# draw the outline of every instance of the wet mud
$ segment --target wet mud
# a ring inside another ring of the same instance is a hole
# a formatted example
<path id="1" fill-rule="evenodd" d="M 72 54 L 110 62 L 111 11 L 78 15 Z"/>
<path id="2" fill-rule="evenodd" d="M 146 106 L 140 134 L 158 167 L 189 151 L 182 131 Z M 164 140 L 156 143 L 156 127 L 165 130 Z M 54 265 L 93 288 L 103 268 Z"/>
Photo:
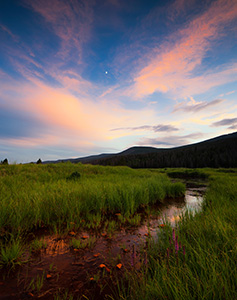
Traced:
<path id="1" fill-rule="evenodd" d="M 165 218 L 174 226 L 180 214 L 188 209 L 194 211 L 199 210 L 205 190 L 204 186 L 199 187 L 189 186 L 186 192 L 185 197 L 176 199 L 167 199 L 164 204 L 159 204 L 155 206 L 150 210 L 150 214 L 142 215 L 141 225 L 134 227 L 121 228 L 110 234 L 103 232 L 89 232 L 71 231 L 67 236 L 51 235 L 46 231 L 41 233 L 41 235 L 47 245 L 45 249 L 37 251 L 29 256 L 30 258 L 28 262 L 24 264 L 13 272 L 9 273 L 5 270 L 0 276 L 0 300 L 7 299 L 70 299 L 70 295 L 74 299 L 112 299 L 107 295 L 116 295 L 118 279 L 123 276 L 125 269 L 134 269 L 139 271 L 146 259 L 146 246 L 149 238 L 159 239 L 159 231 L 163 230 Z M 80 240 L 82 244 L 93 238 L 93 242 L 90 246 L 83 249 L 74 248 L 71 243 L 72 239 Z"/>

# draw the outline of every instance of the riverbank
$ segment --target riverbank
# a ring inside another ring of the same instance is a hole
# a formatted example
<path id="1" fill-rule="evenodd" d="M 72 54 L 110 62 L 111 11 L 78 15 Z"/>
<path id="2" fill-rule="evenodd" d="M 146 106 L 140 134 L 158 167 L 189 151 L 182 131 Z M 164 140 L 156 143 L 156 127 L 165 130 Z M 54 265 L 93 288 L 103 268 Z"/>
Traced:
<path id="1" fill-rule="evenodd" d="M 132 170 L 128 168 L 116 168 L 65 164 L 56 166 L 11 166 L 1 169 L 1 189 L 3 204 L 1 223 L 5 221 L 5 226 L 1 226 L 1 263 L 4 271 L 0 280 L 0 295 L 6 295 L 2 299 L 115 299 L 233 299 L 236 295 L 235 288 L 236 275 L 235 270 L 236 248 L 236 184 L 237 174 L 236 170 L 213 170 L 209 169 L 193 170 L 182 169 Z M 177 182 L 172 184 L 166 174 L 173 178 L 174 173 L 179 174 L 181 179 L 189 180 L 188 186 L 194 187 L 196 181 L 200 188 L 208 177 L 209 187 L 202 203 L 202 209 L 193 214 L 193 207 L 190 202 L 195 196 L 195 189 L 188 193 L 189 200 L 177 197 L 182 193 L 184 184 Z M 162 207 L 171 206 L 175 203 L 177 212 L 183 212 L 183 216 L 179 218 L 159 217 Z M 107 212 L 106 197 L 113 200 Z M 189 213 L 182 209 L 188 205 L 192 209 Z M 44 207 L 41 202 L 50 204 L 52 199 L 52 207 Z M 166 197 L 171 195 L 176 199 L 168 201 Z M 30 203 L 37 204 L 30 212 Z M 95 207 L 101 207 L 101 211 L 94 210 Z M 84 216 L 76 215 L 79 210 Z M 22 208 L 23 216 L 17 209 Z M 55 212 L 61 217 L 55 218 Z M 117 210 L 120 204 L 121 211 Z"/>
<path id="2" fill-rule="evenodd" d="M 147 262 L 144 262 L 144 271 L 139 273 L 135 271 L 130 273 L 127 277 L 129 284 L 129 292 L 121 289 L 124 299 L 218 299 L 237 299 L 236 283 L 237 279 L 236 267 L 237 249 L 236 239 L 237 233 L 237 173 L 233 170 L 210 170 L 204 170 L 209 177 L 210 185 L 204 201 L 202 205 L 202 210 L 193 216 L 192 213 L 187 213 L 179 220 L 174 231 L 170 226 L 166 226 L 158 242 L 151 242 L 147 251 Z"/>

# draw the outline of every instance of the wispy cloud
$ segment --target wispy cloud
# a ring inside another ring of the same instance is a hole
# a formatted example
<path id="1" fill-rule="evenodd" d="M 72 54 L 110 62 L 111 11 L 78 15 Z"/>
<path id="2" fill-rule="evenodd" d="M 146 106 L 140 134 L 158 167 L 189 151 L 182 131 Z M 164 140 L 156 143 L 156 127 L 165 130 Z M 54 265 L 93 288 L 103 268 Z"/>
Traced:
<path id="1" fill-rule="evenodd" d="M 78 59 L 77 63 L 82 63 L 82 56 L 83 46 L 87 43 L 91 36 L 90 32 L 91 26 L 93 19 L 93 12 L 92 8 L 94 1 L 90 1 L 82 0 L 84 1 L 70 0 L 71 1 L 55 0 L 50 1 L 44 0 L 40 0 L 36 1 L 24 0 L 25 4 L 43 17 L 46 22 L 50 23 L 54 32 L 61 40 L 61 48 L 58 54 L 63 57 L 69 57 L 73 49 L 74 51 L 74 59 L 77 54 Z"/>
<path id="2" fill-rule="evenodd" d="M 216 99 L 209 102 L 207 102 L 205 101 L 196 103 L 196 101 L 192 101 L 188 103 L 185 103 L 183 102 L 176 105 L 175 106 L 173 110 L 173 112 L 181 111 L 188 112 L 194 112 L 192 113 L 203 111 L 201 110 L 206 110 L 206 109 L 219 104 L 223 102 L 225 100 L 221 99 Z"/>
<path id="3" fill-rule="evenodd" d="M 7 27 L 1 24 L 0 25 L 0 29 L 8 34 L 15 42 L 19 42 L 19 37 L 17 35 L 13 34 L 11 30 Z"/>
<path id="4" fill-rule="evenodd" d="M 172 125 L 168 125 L 158 124 L 160 125 L 156 125 L 152 126 L 146 125 L 135 127 L 126 127 L 111 129 L 111 131 L 124 130 L 129 130 L 133 131 L 140 130 L 148 131 L 161 132 L 167 132 L 178 131 L 179 129 Z"/>
<path id="5" fill-rule="evenodd" d="M 179 16 L 183 16 L 186 12 L 188 12 L 191 7 L 193 6 L 196 1 L 197 0 L 188 0 L 190 1 L 182 0 L 176 0 L 170 5 L 169 12 L 169 20 L 174 21 L 176 21 Z"/>
<path id="6" fill-rule="evenodd" d="M 110 128 L 120 126 L 125 123 L 129 126 L 150 120 L 155 121 L 155 114 L 153 110 L 149 109 L 137 110 L 128 110 L 124 108 L 116 101 L 103 100 L 96 102 L 91 95 L 81 93 L 78 97 L 74 95 L 70 92 L 71 83 L 66 87 L 51 87 L 36 79 L 29 79 L 30 82 L 22 83 L 14 86 L 14 91 L 17 95 L 17 100 L 9 96 L 9 86 L 12 92 L 11 86 L 4 84 L 2 87 L 2 96 L 0 100 L 0 106 L 4 119 L 0 123 L 0 127 L 4 125 L 4 130 L 11 129 L 11 136 L 16 138 L 20 136 L 25 139 L 30 136 L 35 138 L 34 143 L 38 141 L 37 137 L 44 135 L 48 136 L 53 135 L 60 141 L 67 139 L 67 146 L 73 145 L 84 144 L 93 146 L 97 143 L 101 143 L 121 137 L 126 136 L 127 134 L 111 132 Z M 22 123 L 20 132 L 17 127 L 17 120 Z M 8 128 L 8 122 L 13 124 Z M 30 125 L 32 121 L 32 130 L 30 130 Z M 14 124 L 11 122 L 16 121 Z"/>
<path id="7" fill-rule="evenodd" d="M 0 31 L 3 46 L 0 51 L 4 60 L 0 70 L 0 137 L 2 145 L 9 145 L 13 152 L 20 147 L 22 152 L 28 148 L 30 153 L 42 146 L 55 151 L 62 149 L 70 153 L 71 149 L 86 153 L 94 153 L 103 146 L 103 151 L 112 147 L 116 150 L 135 144 L 137 140 L 142 145 L 180 146 L 204 137 L 199 133 L 189 134 L 198 131 L 209 132 L 213 130 L 220 132 L 236 128 L 236 107 L 233 98 L 234 87 L 229 83 L 228 88 L 201 95 L 213 87 L 237 80 L 237 65 L 232 56 L 222 60 L 215 51 L 215 42 L 229 34 L 227 28 L 235 29 L 235 24 L 231 23 L 237 15 L 237 3 L 233 0 L 200 1 L 194 0 L 187 1 L 183 0 L 172 1 L 144 6 L 144 1 L 128 1 L 123 3 L 117 0 L 90 1 L 84 0 L 23 0 L 15 7 L 8 6 L 8 14 L 14 8 L 18 14 L 25 13 L 26 19 L 19 28 L 5 17 L 6 24 L 0 23 Z M 210 53 L 218 55 L 211 60 Z M 223 131 L 221 126 L 228 126 Z"/>
<path id="8" fill-rule="evenodd" d="M 175 146 L 173 147 L 185 145 L 191 143 L 191 140 L 195 140 L 199 139 L 203 137 L 203 134 L 201 133 L 194 133 L 190 134 L 181 136 L 175 136 L 175 135 L 163 137 L 153 138 L 146 138 L 142 139 L 137 143 L 140 145 L 147 145 L 166 146 L 171 146 L 169 147 Z"/>
<path id="9" fill-rule="evenodd" d="M 230 0 L 220 0 L 212 3 L 210 8 L 190 22 L 186 28 L 180 30 L 170 37 L 168 41 L 160 47 L 147 54 L 152 57 L 146 67 L 142 68 L 134 79 L 134 85 L 130 94 L 137 98 L 141 98 L 156 92 L 160 92 L 165 93 L 169 92 L 177 97 L 185 97 L 199 93 L 219 84 L 236 80 L 228 74 L 236 75 L 235 68 L 230 65 L 223 66 L 222 69 L 205 72 L 201 75 L 195 74 L 196 68 L 200 66 L 208 50 L 211 49 L 213 41 L 219 38 L 223 33 L 222 29 L 237 17 L 237 5 L 236 1 Z M 219 76 L 219 80 L 217 82 L 212 78 Z M 203 87 L 200 83 L 204 83 Z"/>
<path id="10" fill-rule="evenodd" d="M 212 123 L 211 127 L 212 126 L 215 127 L 224 126 L 228 126 L 228 129 L 233 129 L 233 130 L 237 129 L 237 118 L 232 118 L 228 119 L 223 119 L 223 120 Z"/>

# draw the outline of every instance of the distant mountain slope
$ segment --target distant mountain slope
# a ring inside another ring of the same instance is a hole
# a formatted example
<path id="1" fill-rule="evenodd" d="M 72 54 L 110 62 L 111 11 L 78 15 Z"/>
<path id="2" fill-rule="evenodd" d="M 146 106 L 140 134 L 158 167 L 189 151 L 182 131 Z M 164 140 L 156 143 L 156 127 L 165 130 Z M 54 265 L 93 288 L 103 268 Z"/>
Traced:
<path id="1" fill-rule="evenodd" d="M 93 155 L 85 157 L 79 158 L 74 158 L 62 159 L 54 161 L 45 161 L 43 162 L 44 164 L 49 163 L 55 163 L 66 162 L 79 163 L 77 162 L 85 163 L 89 163 L 95 160 L 107 158 L 113 156 L 117 154 L 100 154 L 98 155 Z"/>
<path id="2" fill-rule="evenodd" d="M 164 149 L 161 149 L 153 147 L 148 147 L 142 146 L 144 147 L 137 146 L 133 146 L 135 147 L 132 147 L 117 154 L 115 155 L 131 155 L 142 154 L 153 153 L 157 152 L 156 153 L 161 151 Z"/>
<path id="3" fill-rule="evenodd" d="M 66 161 L 96 164 L 117 166 L 118 165 L 125 165 L 134 168 L 154 168 L 177 167 L 198 168 L 205 167 L 237 167 L 237 132 L 231 134 L 219 136 L 202 142 L 174 148 L 165 149 L 150 147 L 133 147 L 116 154 L 103 154 L 74 159 L 60 160 L 62 161 Z"/>

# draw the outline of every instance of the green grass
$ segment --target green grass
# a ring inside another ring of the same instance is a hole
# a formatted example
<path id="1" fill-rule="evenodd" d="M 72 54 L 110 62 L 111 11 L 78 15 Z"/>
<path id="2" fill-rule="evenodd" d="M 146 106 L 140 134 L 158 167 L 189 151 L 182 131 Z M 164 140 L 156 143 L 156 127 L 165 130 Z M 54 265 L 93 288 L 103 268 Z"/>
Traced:
<path id="1" fill-rule="evenodd" d="M 209 180 L 209 187 L 202 206 L 202 210 L 194 215 L 190 212 L 185 213 L 177 224 L 174 234 L 177 238 L 174 242 L 172 229 L 168 223 L 162 229 L 157 243 L 149 239 L 145 260 L 142 250 L 141 269 L 137 270 L 128 268 L 124 276 L 119 278 L 115 299 L 211 299 L 224 299 L 228 300 L 237 299 L 236 284 L 237 276 L 236 269 L 237 247 L 236 243 L 237 229 L 237 171 L 233 169 L 201 169 L 133 170 L 127 167 L 108 167 L 66 163 L 54 165 L 0 165 L 0 267 L 12 268 L 23 263 L 24 239 L 30 233 L 41 227 L 47 228 L 58 234 L 63 235 L 67 232 L 79 229 L 104 230 L 110 238 L 118 227 L 124 224 L 135 226 L 139 225 L 141 217 L 137 212 L 142 206 L 149 215 L 150 205 L 158 201 L 163 202 L 166 197 L 175 197 L 180 196 L 184 193 L 185 187 L 183 183 L 171 183 L 167 173 L 172 177 L 205 179 Z M 73 238 L 70 243 L 73 249 L 93 248 L 95 240 L 82 240 Z M 32 281 L 30 288 L 38 293 L 42 288 L 44 276 Z M 43 240 L 34 240 L 30 246 L 33 251 L 45 247 Z M 66 298 L 73 295 L 65 294 Z M 177 251 L 177 241 L 180 247 Z M 61 297 L 60 292 L 56 297 Z"/>
<path id="2" fill-rule="evenodd" d="M 38 273 L 36 279 L 32 279 L 26 289 L 28 292 L 39 294 L 43 287 L 45 280 L 45 270 L 40 276 Z"/>
<path id="3" fill-rule="evenodd" d="M 88 237 L 88 238 L 84 240 L 73 238 L 70 242 L 70 246 L 74 249 L 84 249 L 86 248 L 90 249 L 94 247 L 96 242 L 96 238 L 94 237 Z"/>
<path id="4" fill-rule="evenodd" d="M 119 289 L 124 292 L 120 296 L 129 299 L 227 299 L 237 299 L 236 283 L 237 277 L 236 267 L 237 251 L 237 245 L 236 241 L 237 233 L 237 173 L 213 171 L 209 169 L 205 171 L 210 177 L 210 186 L 205 198 L 202 210 L 194 216 L 190 213 L 185 213 L 176 227 L 174 233 L 177 237 L 177 242 L 173 240 L 173 235 L 171 227 L 167 224 L 160 236 L 158 243 L 151 242 L 148 251 L 148 269 L 145 273 L 142 268 L 139 272 L 134 270 L 128 273 L 126 278 L 129 283 L 129 295 L 123 287 Z M 175 250 L 175 244 L 178 242 L 180 248 Z"/>
<path id="5" fill-rule="evenodd" d="M 18 234 L 28 232 L 42 226 L 54 228 L 69 227 L 73 221 L 76 227 L 92 227 L 100 226 L 100 224 L 106 216 L 119 212 L 126 217 L 133 215 L 141 205 L 148 205 L 157 201 L 163 201 L 166 196 L 176 197 L 184 193 L 185 188 L 183 184 L 179 183 L 172 184 L 166 175 L 146 170 L 133 170 L 127 167 L 108 167 L 66 163 L 54 165 L 0 165 L 0 228 L 4 228 L 4 233 Z M 68 180 L 72 174 L 81 174 L 74 180 Z M 83 225 L 82 220 L 86 220 Z"/>
<path id="6" fill-rule="evenodd" d="M 22 245 L 20 239 L 18 240 L 12 240 L 6 245 L 1 245 L 1 248 L 0 267 L 7 267 L 8 269 L 12 269 L 16 267 L 17 265 L 21 265 L 23 263 L 21 257 L 22 259 L 23 250 Z"/>
<path id="7" fill-rule="evenodd" d="M 30 247 L 31 251 L 36 252 L 41 251 L 39 250 L 47 248 L 47 242 L 42 238 L 40 239 L 34 239 L 31 244 Z"/>

